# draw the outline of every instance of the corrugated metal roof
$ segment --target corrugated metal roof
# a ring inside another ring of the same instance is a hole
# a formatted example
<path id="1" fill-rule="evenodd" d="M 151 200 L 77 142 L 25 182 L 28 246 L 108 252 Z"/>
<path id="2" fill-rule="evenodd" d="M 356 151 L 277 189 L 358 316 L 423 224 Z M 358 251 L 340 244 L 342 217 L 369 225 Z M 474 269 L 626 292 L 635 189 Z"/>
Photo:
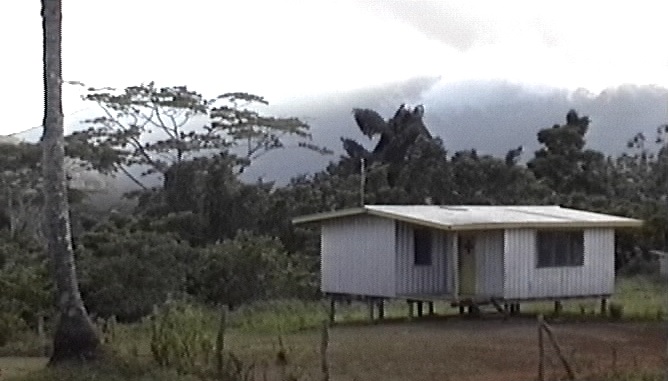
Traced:
<path id="1" fill-rule="evenodd" d="M 564 228 L 573 227 L 609 227 L 613 228 L 632 227 L 639 227 L 644 223 L 640 220 L 550 205 L 546 206 L 491 206 L 469 205 L 438 206 L 433 205 L 367 205 L 362 207 L 302 216 L 293 219 L 293 223 L 297 224 L 322 221 L 330 219 L 363 214 L 374 215 L 446 230 L 464 230 L 487 229 L 544 227 L 560 227 Z"/>

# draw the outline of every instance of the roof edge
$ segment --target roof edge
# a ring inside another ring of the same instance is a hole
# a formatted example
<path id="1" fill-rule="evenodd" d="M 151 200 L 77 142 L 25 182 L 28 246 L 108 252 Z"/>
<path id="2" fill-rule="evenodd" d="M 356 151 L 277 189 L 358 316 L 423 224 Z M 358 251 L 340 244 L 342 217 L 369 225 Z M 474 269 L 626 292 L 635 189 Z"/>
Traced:
<path id="1" fill-rule="evenodd" d="M 295 217 L 290 221 L 295 225 L 299 224 L 303 224 L 317 222 L 330 219 L 352 216 L 357 215 L 366 214 L 370 211 L 364 207 L 358 207 L 356 208 L 349 208 L 326 212 L 322 212 L 316 213 Z"/>
<path id="2" fill-rule="evenodd" d="M 437 229 L 442 230 L 475 230 L 498 229 L 535 228 L 638 228 L 644 226 L 644 221 L 637 219 L 612 215 L 618 220 L 612 221 L 583 221 L 543 222 L 527 223 L 521 222 L 517 223 L 509 222 L 481 223 L 453 224 L 441 224 L 402 215 L 370 207 L 365 206 L 359 207 L 343 209 L 326 212 L 321 212 L 295 217 L 290 221 L 296 225 L 320 222 L 326 220 L 361 215 L 369 215 L 391 219 Z"/>

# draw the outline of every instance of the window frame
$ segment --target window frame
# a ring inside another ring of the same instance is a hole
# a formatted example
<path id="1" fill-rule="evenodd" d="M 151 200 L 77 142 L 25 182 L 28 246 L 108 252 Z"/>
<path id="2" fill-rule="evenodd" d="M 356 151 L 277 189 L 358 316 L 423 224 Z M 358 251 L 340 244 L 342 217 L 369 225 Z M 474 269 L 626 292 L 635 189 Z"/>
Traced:
<path id="1" fill-rule="evenodd" d="M 582 267 L 585 263 L 585 250 L 584 229 L 544 229 L 536 231 L 536 241 L 535 245 L 536 251 L 535 268 L 545 268 Z M 549 252 L 544 252 L 546 245 L 549 245 Z"/>
<path id="2" fill-rule="evenodd" d="M 412 232 L 413 236 L 413 266 L 426 267 L 433 265 L 433 244 L 434 238 L 432 229 L 424 227 L 414 227 Z"/>

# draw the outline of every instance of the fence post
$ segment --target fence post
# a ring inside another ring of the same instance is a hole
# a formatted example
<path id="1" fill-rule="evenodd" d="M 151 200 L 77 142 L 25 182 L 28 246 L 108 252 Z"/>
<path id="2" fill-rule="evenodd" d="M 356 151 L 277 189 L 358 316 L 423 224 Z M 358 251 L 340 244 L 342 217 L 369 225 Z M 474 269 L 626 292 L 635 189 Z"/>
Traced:
<path id="1" fill-rule="evenodd" d="M 543 318 L 542 314 L 538 314 L 538 325 L 537 323 L 538 330 L 538 345 L 539 353 L 538 374 L 538 381 L 544 381 L 544 351 L 543 328 Z"/>
<path id="2" fill-rule="evenodd" d="M 49 347 L 45 331 L 45 319 L 44 315 L 40 313 L 37 318 L 37 327 L 38 339 L 44 356 L 49 356 Z"/>
<path id="3" fill-rule="evenodd" d="M 329 367 L 327 359 L 327 350 L 329 341 L 329 337 L 328 322 L 323 320 L 322 329 L 321 346 L 320 350 L 321 362 L 322 377 L 322 381 L 329 381 Z"/>
<path id="4" fill-rule="evenodd" d="M 568 376 L 568 380 L 575 380 L 575 375 L 570 365 L 563 354 L 560 347 L 549 326 L 543 321 L 541 325 L 545 331 L 556 352 L 556 353 L 560 360 Z"/>

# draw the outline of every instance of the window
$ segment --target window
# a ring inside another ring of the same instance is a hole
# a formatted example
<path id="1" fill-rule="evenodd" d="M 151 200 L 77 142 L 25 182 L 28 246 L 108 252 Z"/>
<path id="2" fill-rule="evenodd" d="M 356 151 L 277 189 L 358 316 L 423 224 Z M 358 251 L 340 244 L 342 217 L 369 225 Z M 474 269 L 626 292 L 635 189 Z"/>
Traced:
<path id="1" fill-rule="evenodd" d="M 416 228 L 413 230 L 414 234 L 414 265 L 428 266 L 432 264 L 432 235 L 430 229 L 420 228 Z"/>
<path id="2" fill-rule="evenodd" d="M 537 267 L 552 267 L 575 266 L 582 266 L 584 263 L 584 240 L 582 231 L 538 231 L 537 236 Z"/>

